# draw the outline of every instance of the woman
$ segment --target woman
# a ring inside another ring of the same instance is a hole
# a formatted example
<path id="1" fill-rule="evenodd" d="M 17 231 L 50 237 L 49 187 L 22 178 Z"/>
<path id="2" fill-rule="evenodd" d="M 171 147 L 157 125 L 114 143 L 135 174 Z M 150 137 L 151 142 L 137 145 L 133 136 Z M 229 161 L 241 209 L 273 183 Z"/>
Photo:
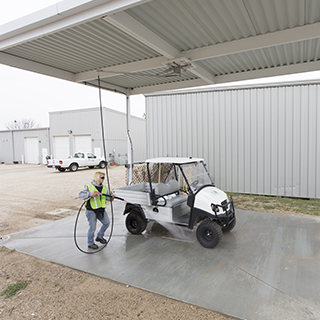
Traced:
<path id="1" fill-rule="evenodd" d="M 113 195 L 107 195 L 107 189 L 103 183 L 105 178 L 105 174 L 101 172 L 95 172 L 93 179 L 90 184 L 86 185 L 84 189 L 80 192 L 78 197 L 83 200 L 88 199 L 86 202 L 86 216 L 89 224 L 89 228 L 88 232 L 87 237 L 88 248 L 93 249 L 98 249 L 98 245 L 94 244 L 94 235 L 96 228 L 97 218 L 102 224 L 95 240 L 103 244 L 107 243 L 106 239 L 103 238 L 105 232 L 109 226 L 110 222 L 105 209 L 106 207 L 106 200 L 113 200 Z"/>

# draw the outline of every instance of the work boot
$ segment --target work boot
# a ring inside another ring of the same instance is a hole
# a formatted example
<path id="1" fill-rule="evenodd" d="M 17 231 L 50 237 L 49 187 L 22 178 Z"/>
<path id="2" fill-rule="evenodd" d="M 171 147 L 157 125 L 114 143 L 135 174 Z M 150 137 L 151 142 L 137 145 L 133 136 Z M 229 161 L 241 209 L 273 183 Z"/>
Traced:
<path id="1" fill-rule="evenodd" d="M 95 243 L 91 245 L 88 245 L 88 248 L 92 249 L 96 249 L 95 250 L 99 248 L 98 245 L 96 245 Z"/>
<path id="2" fill-rule="evenodd" d="M 94 240 L 97 241 L 103 244 L 106 244 L 107 242 L 104 238 L 100 238 L 98 237 Z"/>

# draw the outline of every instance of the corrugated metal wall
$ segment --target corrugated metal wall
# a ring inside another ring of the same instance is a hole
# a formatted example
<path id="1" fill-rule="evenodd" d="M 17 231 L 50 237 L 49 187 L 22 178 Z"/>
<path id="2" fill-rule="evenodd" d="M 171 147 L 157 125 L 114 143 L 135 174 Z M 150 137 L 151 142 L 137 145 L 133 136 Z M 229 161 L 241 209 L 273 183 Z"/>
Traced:
<path id="1" fill-rule="evenodd" d="M 42 153 L 43 148 L 48 150 L 49 152 L 50 146 L 49 128 L 34 128 L 30 129 L 22 129 L 12 130 L 0 131 L 0 162 L 8 163 L 17 162 L 23 162 L 25 159 L 25 138 L 37 138 L 39 145 L 39 163 L 43 163 L 44 161 Z"/>
<path id="2" fill-rule="evenodd" d="M 6 131 L 0 131 L 0 163 L 13 163 L 11 162 L 15 161 L 14 148 L 14 142 L 13 144 L 14 139 L 14 135 L 12 130 L 8 130 Z"/>
<path id="3" fill-rule="evenodd" d="M 307 85 L 293 85 L 250 88 L 151 96 L 146 96 L 147 132 L 147 157 L 166 156 L 192 156 L 205 158 L 208 168 L 218 187 L 224 190 L 245 193 L 312 198 L 320 198 L 320 84 L 309 84 Z"/>

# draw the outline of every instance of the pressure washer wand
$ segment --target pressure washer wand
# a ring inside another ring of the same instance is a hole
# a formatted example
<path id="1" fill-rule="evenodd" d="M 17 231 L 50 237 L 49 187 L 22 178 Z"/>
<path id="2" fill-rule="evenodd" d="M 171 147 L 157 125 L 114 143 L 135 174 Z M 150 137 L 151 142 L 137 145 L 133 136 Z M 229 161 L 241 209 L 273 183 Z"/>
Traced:
<path id="1" fill-rule="evenodd" d="M 125 201 L 123 198 L 115 196 L 113 196 L 110 194 L 100 194 L 107 197 L 108 199 L 106 200 L 110 201 L 114 201 L 112 200 L 116 199 L 121 201 Z"/>

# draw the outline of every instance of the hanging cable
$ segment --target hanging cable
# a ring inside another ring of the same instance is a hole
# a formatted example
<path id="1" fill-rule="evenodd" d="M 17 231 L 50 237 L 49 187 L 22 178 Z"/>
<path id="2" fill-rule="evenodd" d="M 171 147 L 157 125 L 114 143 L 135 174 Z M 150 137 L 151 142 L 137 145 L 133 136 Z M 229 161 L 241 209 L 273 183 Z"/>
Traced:
<path id="1" fill-rule="evenodd" d="M 81 211 L 87 200 L 85 200 L 81 206 L 78 212 L 74 228 L 74 241 L 77 248 L 82 252 L 88 254 L 98 253 L 106 247 L 110 241 L 113 233 L 114 225 L 114 214 L 112 201 L 110 201 L 111 215 L 111 220 L 110 233 L 106 243 L 103 246 L 96 250 L 92 251 L 86 251 L 80 248 L 77 242 L 76 236 L 76 232 L 78 223 L 78 221 Z M 103 110 L 102 103 L 101 86 L 99 72 L 98 74 L 98 82 L 99 94 L 100 112 L 101 128 L 102 140 L 104 155 L 104 157 L 106 165 L 105 170 L 106 168 L 106 173 L 108 189 L 108 193 L 111 194 L 111 189 L 109 176 L 108 169 L 108 163 L 107 161 L 105 141 L 104 132 Z M 117 199 L 124 200 L 120 198 L 119 198 Z"/>
<path id="2" fill-rule="evenodd" d="M 104 130 L 103 111 L 102 102 L 101 85 L 100 80 L 100 76 L 98 72 L 98 81 L 99 93 L 100 111 L 101 129 L 102 133 L 102 137 L 104 154 L 104 158 L 106 162 L 106 168 L 105 166 L 106 172 L 107 181 L 108 189 L 108 193 L 111 194 L 111 188 L 109 176 L 107 158 L 105 141 Z M 111 229 L 109 237 L 106 244 L 105 243 L 105 247 L 109 242 L 113 233 L 114 223 L 114 217 L 113 206 L 112 201 L 110 201 L 111 213 Z"/>

